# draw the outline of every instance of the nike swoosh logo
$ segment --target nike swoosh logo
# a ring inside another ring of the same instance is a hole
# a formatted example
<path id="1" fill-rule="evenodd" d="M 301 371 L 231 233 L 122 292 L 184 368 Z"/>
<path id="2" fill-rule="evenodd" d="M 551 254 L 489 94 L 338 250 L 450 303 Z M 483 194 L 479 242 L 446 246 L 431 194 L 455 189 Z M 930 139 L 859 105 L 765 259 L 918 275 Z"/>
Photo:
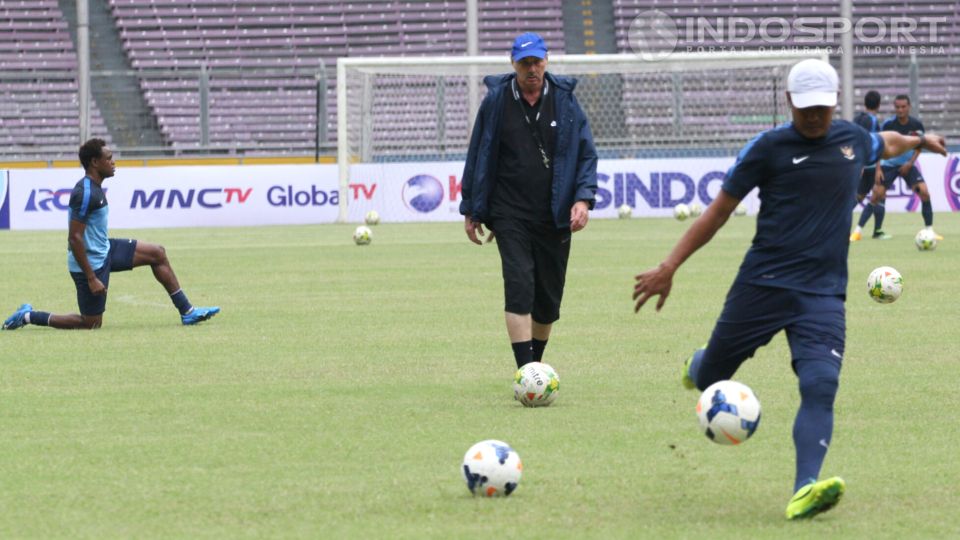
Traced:
<path id="1" fill-rule="evenodd" d="M 523 48 L 528 46 L 532 44 L 532 42 L 526 42 L 522 44 L 521 43 L 521 48 Z"/>
<path id="2" fill-rule="evenodd" d="M 798 164 L 804 161 L 810 157 L 809 155 L 800 157 L 799 158 L 795 157 L 792 159 L 793 163 L 794 164 Z"/>
<path id="3" fill-rule="evenodd" d="M 820 445 L 827 449 L 829 449 L 829 446 L 825 439 L 820 439 L 819 444 Z"/>
<path id="4" fill-rule="evenodd" d="M 838 358 L 842 359 L 842 355 L 835 350 L 836 349 L 831 349 L 831 354 L 832 354 Z"/>

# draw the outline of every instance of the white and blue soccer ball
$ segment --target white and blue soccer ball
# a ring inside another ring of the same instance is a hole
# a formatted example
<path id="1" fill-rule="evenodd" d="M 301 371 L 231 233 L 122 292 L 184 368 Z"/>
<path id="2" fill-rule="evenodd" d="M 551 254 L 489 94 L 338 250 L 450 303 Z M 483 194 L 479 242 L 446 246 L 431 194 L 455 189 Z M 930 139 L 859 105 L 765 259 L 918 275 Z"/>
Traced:
<path id="1" fill-rule="evenodd" d="M 354 242 L 358 245 L 367 245 L 371 243 L 372 239 L 372 232 L 370 228 L 366 226 L 361 225 L 356 228 L 353 237 Z"/>
<path id="2" fill-rule="evenodd" d="M 478 496 L 491 497 L 509 496 L 518 487 L 522 474 L 522 463 L 518 453 L 506 443 L 498 440 L 485 440 L 472 445 L 464 455 L 462 470 L 467 487 L 471 493 Z"/>
<path id="3" fill-rule="evenodd" d="M 619 219 L 628 219 L 632 217 L 632 208 L 628 204 L 624 203 L 617 209 Z"/>
<path id="4" fill-rule="evenodd" d="M 901 296 L 903 287 L 903 279 L 900 273 L 894 268 L 887 266 L 882 266 L 873 270 L 868 277 L 867 281 L 868 293 L 872 299 L 879 303 L 885 304 L 894 302 Z"/>
<path id="5" fill-rule="evenodd" d="M 698 202 L 694 202 L 689 205 L 690 216 L 695 218 L 700 216 L 703 212 L 703 206 Z"/>
<path id="6" fill-rule="evenodd" d="M 682 221 L 686 220 L 691 214 L 690 208 L 687 204 L 681 203 L 674 207 L 673 215 L 677 220 Z"/>
<path id="7" fill-rule="evenodd" d="M 915 244 L 919 251 L 931 251 L 936 249 L 937 245 L 937 238 L 935 233 L 931 230 L 924 228 L 917 233 L 915 237 Z"/>
<path id="8" fill-rule="evenodd" d="M 371 226 L 376 225 L 380 222 L 380 218 L 379 213 L 375 210 L 371 210 L 366 213 L 365 218 L 365 223 Z"/>
<path id="9" fill-rule="evenodd" d="M 732 380 L 723 380 L 710 385 L 700 396 L 696 409 L 701 428 L 706 436 L 713 442 L 723 445 L 738 445 L 752 436 L 759 425 L 761 414 L 760 402 L 748 386 Z"/>
<path id="10" fill-rule="evenodd" d="M 532 362 L 525 365 L 516 372 L 514 379 L 514 398 L 526 407 L 540 407 L 550 405 L 557 397 L 559 393 L 560 379 L 556 372 L 550 365 L 539 362 Z"/>

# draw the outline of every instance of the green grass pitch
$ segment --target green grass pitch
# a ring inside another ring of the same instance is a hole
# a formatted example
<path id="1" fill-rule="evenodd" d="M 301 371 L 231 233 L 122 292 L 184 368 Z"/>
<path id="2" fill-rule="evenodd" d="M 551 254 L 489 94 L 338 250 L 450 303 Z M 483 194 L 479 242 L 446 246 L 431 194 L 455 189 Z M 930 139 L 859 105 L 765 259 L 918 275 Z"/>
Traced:
<path id="1" fill-rule="evenodd" d="M 823 473 L 845 477 L 848 491 L 839 507 L 807 523 L 784 521 L 794 471 L 791 432 L 798 396 L 783 334 L 744 365 L 737 377 L 757 391 L 764 417 L 754 438 L 738 448 L 714 446 L 699 431 L 694 411 L 697 395 L 678 384 L 682 358 L 706 340 L 754 230 L 754 218 L 735 218 L 679 271 L 668 303 L 658 315 L 651 304 L 634 316 L 630 297 L 635 274 L 659 262 L 689 223 L 662 219 L 596 220 L 574 238 L 563 310 L 544 358 L 561 374 L 560 398 L 548 409 L 525 409 L 512 400 L 513 361 L 503 325 L 501 280 L 496 246 L 469 244 L 460 224 L 379 224 L 371 246 L 352 245 L 352 225 L 112 232 L 163 244 L 193 304 L 223 306 L 220 316 L 197 327 L 181 327 L 176 311 L 147 268 L 112 276 L 104 329 L 94 332 L 65 332 L 33 327 L 0 334 L 0 538 L 73 538 L 494 538 L 944 538 L 960 536 L 957 397 L 960 219 L 941 212 L 935 226 L 946 238 L 934 253 L 919 253 L 912 243 L 920 215 L 887 215 L 888 241 L 865 240 L 851 246 L 847 345 L 833 441 Z M 0 233 L 0 308 L 3 318 L 23 301 L 53 312 L 75 312 L 75 293 L 65 268 L 66 232 Z M 506 499 L 475 499 L 467 492 L 459 470 L 464 451 L 487 437 L 509 441 L 525 462 L 518 492 Z M 904 275 L 904 296 L 892 305 L 870 301 L 865 282 L 871 268 L 892 265 Z"/>

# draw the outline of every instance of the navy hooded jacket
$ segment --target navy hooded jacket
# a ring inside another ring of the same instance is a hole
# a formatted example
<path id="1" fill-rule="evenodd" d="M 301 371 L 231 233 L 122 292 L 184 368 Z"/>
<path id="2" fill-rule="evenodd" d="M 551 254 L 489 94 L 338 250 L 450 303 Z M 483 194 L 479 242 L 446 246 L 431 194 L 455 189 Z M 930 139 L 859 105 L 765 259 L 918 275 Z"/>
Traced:
<path id="1" fill-rule="evenodd" d="M 595 204 L 597 156 L 587 119 L 573 93 L 577 80 L 572 78 L 555 76 L 548 72 L 545 75 L 555 93 L 555 117 L 558 124 L 555 154 L 553 158 L 553 174 L 551 206 L 555 224 L 558 228 L 570 228 L 570 209 L 576 201 L 586 201 L 591 210 Z M 489 197 L 496 179 L 500 124 L 504 100 L 510 95 L 508 88 L 516 75 L 512 73 L 506 75 L 488 76 L 483 79 L 489 90 L 478 111 L 471 138 L 462 179 L 460 213 L 469 216 L 475 221 L 486 222 L 489 216 Z"/>

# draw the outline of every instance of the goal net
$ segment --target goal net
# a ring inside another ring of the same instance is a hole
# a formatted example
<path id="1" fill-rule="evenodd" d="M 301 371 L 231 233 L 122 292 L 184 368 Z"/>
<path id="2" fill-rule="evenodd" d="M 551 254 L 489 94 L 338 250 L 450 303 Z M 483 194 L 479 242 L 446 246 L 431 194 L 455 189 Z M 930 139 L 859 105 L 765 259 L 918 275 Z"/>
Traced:
<path id="1" fill-rule="evenodd" d="M 634 55 L 561 55 L 549 57 L 548 72 L 578 78 L 575 93 L 590 122 L 599 156 L 605 158 L 669 157 L 729 155 L 759 131 L 784 122 L 789 111 L 785 96 L 785 78 L 790 66 L 802 59 L 824 56 L 808 53 L 771 51 L 723 53 L 676 53 L 661 61 L 651 62 Z M 338 160 L 342 193 L 347 189 L 350 164 L 398 161 L 459 161 L 465 158 L 474 116 L 487 90 L 482 81 L 485 76 L 512 72 L 509 56 L 495 57 L 338 58 L 337 67 Z M 345 220 L 347 197 L 340 197 L 340 219 Z"/>

